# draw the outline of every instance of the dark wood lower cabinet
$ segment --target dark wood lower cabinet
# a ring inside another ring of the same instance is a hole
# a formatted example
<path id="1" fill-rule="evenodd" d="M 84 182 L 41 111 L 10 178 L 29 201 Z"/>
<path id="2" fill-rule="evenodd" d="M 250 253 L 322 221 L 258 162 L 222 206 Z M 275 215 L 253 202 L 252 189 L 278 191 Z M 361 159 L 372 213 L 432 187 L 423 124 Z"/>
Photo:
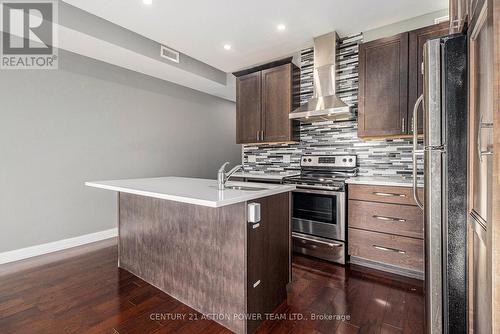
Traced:
<path id="1" fill-rule="evenodd" d="M 290 236 L 289 209 L 289 194 L 287 193 L 252 201 L 261 204 L 261 221 L 257 223 L 249 223 L 247 231 L 247 312 L 250 319 L 247 324 L 247 333 L 253 333 L 265 318 L 266 313 L 270 313 L 287 298 L 286 287 L 288 282 L 290 266 L 289 243 Z"/>
<path id="2" fill-rule="evenodd" d="M 366 185 L 349 184 L 348 215 L 348 248 L 351 263 L 355 263 L 390 272 L 415 278 L 423 279 L 424 259 L 424 228 L 423 211 L 418 207 L 413 198 L 413 189 L 409 187 Z M 423 198 L 422 189 L 419 189 L 420 198 Z"/>

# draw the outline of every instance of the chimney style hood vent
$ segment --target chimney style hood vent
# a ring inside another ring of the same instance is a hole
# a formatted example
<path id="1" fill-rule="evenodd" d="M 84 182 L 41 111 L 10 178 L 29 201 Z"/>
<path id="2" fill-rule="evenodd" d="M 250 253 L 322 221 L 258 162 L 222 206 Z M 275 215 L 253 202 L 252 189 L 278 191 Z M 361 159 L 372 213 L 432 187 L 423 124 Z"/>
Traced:
<path id="1" fill-rule="evenodd" d="M 355 118 L 351 108 L 336 96 L 336 74 L 337 69 L 336 62 L 336 53 L 338 37 L 336 31 L 314 38 L 314 94 L 312 98 L 304 104 L 289 114 L 289 118 L 306 122 L 322 120 L 347 120 Z"/>

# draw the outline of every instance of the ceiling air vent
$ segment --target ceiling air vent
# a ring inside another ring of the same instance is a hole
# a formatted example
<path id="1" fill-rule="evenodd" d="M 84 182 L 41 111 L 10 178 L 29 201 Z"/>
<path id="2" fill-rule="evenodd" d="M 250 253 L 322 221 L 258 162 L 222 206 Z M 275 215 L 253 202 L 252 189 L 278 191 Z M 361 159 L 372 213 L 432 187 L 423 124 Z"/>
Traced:
<path id="1" fill-rule="evenodd" d="M 178 52 L 163 45 L 161 45 L 161 49 L 160 56 L 174 62 L 179 63 L 179 52 Z"/>

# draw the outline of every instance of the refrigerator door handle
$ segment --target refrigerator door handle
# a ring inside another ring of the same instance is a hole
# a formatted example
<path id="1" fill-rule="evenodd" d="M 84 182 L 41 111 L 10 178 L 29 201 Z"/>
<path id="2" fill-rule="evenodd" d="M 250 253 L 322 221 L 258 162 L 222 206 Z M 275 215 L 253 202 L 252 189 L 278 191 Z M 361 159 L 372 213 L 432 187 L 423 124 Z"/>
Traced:
<path id="1" fill-rule="evenodd" d="M 422 93 L 417 100 L 414 106 L 413 113 L 413 119 L 412 123 L 413 127 L 413 152 L 412 156 L 413 170 L 413 196 L 415 201 L 420 209 L 423 209 L 423 205 L 418 195 L 417 178 L 417 156 L 423 152 L 418 151 L 417 147 L 418 143 L 418 109 L 424 98 L 424 96 Z"/>

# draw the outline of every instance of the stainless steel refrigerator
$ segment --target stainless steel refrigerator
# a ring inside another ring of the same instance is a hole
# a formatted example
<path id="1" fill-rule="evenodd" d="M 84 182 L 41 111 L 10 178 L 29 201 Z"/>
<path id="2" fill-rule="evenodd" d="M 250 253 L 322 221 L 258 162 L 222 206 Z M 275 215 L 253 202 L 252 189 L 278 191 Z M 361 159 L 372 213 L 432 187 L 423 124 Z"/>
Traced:
<path id="1" fill-rule="evenodd" d="M 413 123 L 414 143 L 414 195 L 417 202 L 424 210 L 425 248 L 425 308 L 427 333 L 439 334 L 443 333 L 458 334 L 467 332 L 467 150 L 468 144 L 467 131 L 468 127 L 467 112 L 467 37 L 460 34 L 430 40 L 424 44 L 424 61 L 422 70 L 424 75 L 424 93 L 418 100 L 414 108 L 414 120 L 418 120 L 417 111 L 421 102 L 424 112 L 424 136 L 423 149 L 419 149 L 417 142 L 417 121 Z M 424 198 L 420 199 L 416 190 L 417 158 L 424 156 Z"/>

